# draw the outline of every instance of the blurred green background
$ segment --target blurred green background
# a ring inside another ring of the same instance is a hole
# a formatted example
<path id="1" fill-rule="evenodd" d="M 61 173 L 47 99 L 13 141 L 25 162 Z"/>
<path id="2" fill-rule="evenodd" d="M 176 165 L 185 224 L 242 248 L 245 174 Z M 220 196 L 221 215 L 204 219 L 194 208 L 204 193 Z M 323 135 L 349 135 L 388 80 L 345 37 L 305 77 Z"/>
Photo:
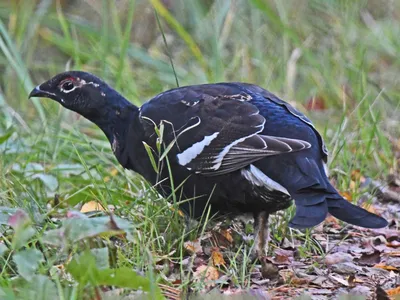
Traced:
<path id="1" fill-rule="evenodd" d="M 80 0 L 0 0 L 0 206 L 24 208 L 40 230 L 58 227 L 46 218 L 91 200 L 102 203 L 105 208 L 114 204 L 116 216 L 124 216 L 137 225 L 141 232 L 140 243 L 134 243 L 119 253 L 121 264 L 147 271 L 155 261 L 142 255 L 146 250 L 161 257 L 170 256 L 179 261 L 183 256 L 173 251 L 182 249 L 181 224 L 172 220 L 173 213 L 166 208 L 166 202 L 148 188 L 142 180 L 119 167 L 104 136 L 94 125 L 50 100 L 26 99 L 34 86 L 65 70 L 77 69 L 91 72 L 102 78 L 137 105 L 170 88 L 184 85 L 228 81 L 240 81 L 258 84 L 290 102 L 314 121 L 326 140 L 329 149 L 332 178 L 340 191 L 348 191 L 356 199 L 360 192 L 351 177 L 352 170 L 373 178 L 383 178 L 398 171 L 400 158 L 400 1 L 392 0 L 248 0 Z M 234 258 L 230 266 L 237 283 L 246 287 L 251 264 L 243 260 L 244 268 Z M 0 284 L 18 273 L 7 260 L 2 266 Z M 286 227 L 277 226 L 274 239 L 282 239 Z M 51 260 L 41 271 L 45 274 L 57 260 Z"/>

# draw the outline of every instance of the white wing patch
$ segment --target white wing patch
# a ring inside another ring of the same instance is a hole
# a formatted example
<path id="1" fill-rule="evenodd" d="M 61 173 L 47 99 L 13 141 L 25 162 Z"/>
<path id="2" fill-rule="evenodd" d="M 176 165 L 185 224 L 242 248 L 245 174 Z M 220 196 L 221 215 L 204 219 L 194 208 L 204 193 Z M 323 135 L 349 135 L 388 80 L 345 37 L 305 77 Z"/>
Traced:
<path id="1" fill-rule="evenodd" d="M 241 169 L 241 175 L 247 180 L 254 185 L 259 186 L 265 186 L 267 189 L 272 191 L 276 190 L 281 192 L 290 196 L 290 195 L 286 188 L 270 178 L 259 169 L 252 164 L 248 167 L 250 168 L 245 168 Z"/>
<path id="2" fill-rule="evenodd" d="M 326 176 L 329 177 L 329 169 L 326 163 L 324 162 L 323 161 L 323 166 Z"/>
<path id="3" fill-rule="evenodd" d="M 225 156 L 229 151 L 232 147 L 257 134 L 263 131 L 264 127 L 266 121 L 264 119 L 263 123 L 255 127 L 259 128 L 261 129 L 256 132 L 250 135 L 239 139 L 235 141 L 228 145 L 221 151 L 213 162 L 215 164 L 213 167 L 214 170 L 218 170 L 221 165 L 223 160 Z"/>
<path id="4" fill-rule="evenodd" d="M 205 136 L 201 141 L 194 144 L 181 153 L 177 154 L 178 162 L 179 164 L 183 166 L 187 165 L 189 163 L 201 153 L 204 149 L 207 146 L 218 136 L 219 132 L 216 132 L 211 135 L 207 136 Z"/>

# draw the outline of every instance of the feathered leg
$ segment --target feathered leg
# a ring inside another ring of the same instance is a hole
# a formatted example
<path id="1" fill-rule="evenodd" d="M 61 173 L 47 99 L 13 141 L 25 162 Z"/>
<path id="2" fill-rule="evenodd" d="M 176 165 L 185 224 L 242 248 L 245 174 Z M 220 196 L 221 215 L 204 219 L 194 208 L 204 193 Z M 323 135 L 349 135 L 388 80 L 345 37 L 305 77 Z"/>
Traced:
<path id="1" fill-rule="evenodd" d="M 261 212 L 254 213 L 254 223 L 255 245 L 255 251 L 257 255 L 261 262 L 263 257 L 267 256 L 268 248 L 269 231 L 268 224 L 269 215 L 265 211 L 261 211 Z"/>
<path id="2" fill-rule="evenodd" d="M 264 211 L 254 213 L 254 224 L 255 240 L 255 250 L 257 257 L 261 263 L 261 272 L 263 277 L 271 279 L 278 277 L 278 268 L 274 265 L 266 260 L 266 257 L 268 253 L 269 229 L 268 224 L 269 214 Z"/>

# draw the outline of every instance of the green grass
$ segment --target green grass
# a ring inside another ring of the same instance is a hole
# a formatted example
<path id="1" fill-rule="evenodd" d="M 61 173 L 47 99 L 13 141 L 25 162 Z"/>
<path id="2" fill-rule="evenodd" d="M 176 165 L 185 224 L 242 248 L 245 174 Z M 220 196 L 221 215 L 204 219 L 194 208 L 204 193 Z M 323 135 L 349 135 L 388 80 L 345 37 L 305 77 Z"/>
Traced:
<path id="1" fill-rule="evenodd" d="M 8 295 L 6 299 L 31 298 L 31 293 L 47 291 L 48 295 L 57 294 L 60 299 L 80 299 L 84 294 L 95 296 L 100 285 L 115 285 L 135 289 L 122 279 L 116 284 L 102 277 L 101 268 L 123 268 L 143 272 L 143 278 L 153 296 L 159 293 L 155 283 L 174 286 L 185 292 L 198 292 L 204 284 L 193 282 L 193 257 L 184 265 L 169 270 L 169 265 L 177 266 L 189 256 L 183 246 L 185 241 L 196 239 L 211 228 L 201 224 L 190 232 L 183 231 L 184 219 L 141 178 L 119 166 L 105 138 L 97 128 L 49 100 L 27 100 L 28 93 L 35 85 L 68 68 L 90 71 L 105 79 L 137 105 L 166 89 L 176 87 L 176 78 L 180 85 L 225 81 L 243 81 L 258 84 L 294 103 L 301 110 L 310 98 L 316 96 L 324 100 L 328 110 L 307 112 L 324 136 L 331 154 L 330 167 L 338 189 L 345 192 L 350 189 L 350 171 L 359 169 L 362 174 L 374 178 L 385 177 L 396 165 L 389 137 L 399 138 L 399 118 L 400 20 L 395 11 L 400 9 L 398 2 L 374 1 L 256 0 L 248 1 L 174 1 L 173 9 L 167 10 L 160 1 L 132 1 L 122 10 L 111 1 L 95 1 L 100 7 L 75 9 L 46 1 L 25 1 L 20 5 L 0 1 L 0 74 L 0 206 L 20 208 L 28 214 L 30 221 L 10 230 L 6 217 L 0 228 L 0 292 Z M 43 238 L 52 230 L 69 228 L 63 219 L 66 212 L 94 199 L 107 208 L 112 204 L 115 214 L 130 223 L 122 229 L 128 234 L 122 239 L 110 226 L 100 230 L 101 236 L 91 237 L 92 231 L 82 233 L 85 238 L 68 240 L 58 245 L 49 245 Z M 227 264 L 222 271 L 239 287 L 247 288 L 253 264 L 248 257 L 250 245 L 239 240 L 239 244 L 225 257 Z M 108 256 L 109 264 L 101 266 L 89 262 L 82 268 L 89 270 L 87 276 L 71 276 L 71 262 L 86 250 L 95 248 L 106 249 L 92 254 L 101 260 Z M 141 26 L 140 19 L 145 7 L 156 7 L 165 41 L 154 16 L 151 27 L 132 40 L 133 32 Z M 285 225 L 289 217 L 289 210 L 281 222 L 273 224 L 276 242 L 291 235 Z M 37 269 L 28 271 L 18 259 L 18 254 L 37 262 Z M 321 253 L 307 235 L 302 253 Z M 154 32 L 156 36 L 148 44 L 142 41 Z M 180 281 L 175 284 L 168 279 L 174 276 Z M 174 62 L 176 77 L 171 66 L 170 59 Z"/>

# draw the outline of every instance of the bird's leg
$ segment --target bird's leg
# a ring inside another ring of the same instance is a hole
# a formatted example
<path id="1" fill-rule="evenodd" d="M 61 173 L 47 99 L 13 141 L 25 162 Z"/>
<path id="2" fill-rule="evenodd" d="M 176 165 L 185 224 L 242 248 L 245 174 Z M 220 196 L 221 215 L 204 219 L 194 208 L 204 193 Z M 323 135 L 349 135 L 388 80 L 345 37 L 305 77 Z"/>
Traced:
<path id="1" fill-rule="evenodd" d="M 255 237 L 255 250 L 257 257 L 261 263 L 261 273 L 263 278 L 274 279 L 278 278 L 278 268 L 273 264 L 266 259 L 268 252 L 269 231 L 268 222 L 269 214 L 264 211 L 254 213 L 254 217 L 255 223 L 254 227 Z"/>
<path id="2" fill-rule="evenodd" d="M 268 248 L 269 231 L 268 224 L 269 215 L 266 211 L 262 211 L 260 212 L 254 213 L 254 222 L 255 244 L 255 251 L 257 256 L 260 260 L 261 262 L 263 257 L 267 256 Z"/>

